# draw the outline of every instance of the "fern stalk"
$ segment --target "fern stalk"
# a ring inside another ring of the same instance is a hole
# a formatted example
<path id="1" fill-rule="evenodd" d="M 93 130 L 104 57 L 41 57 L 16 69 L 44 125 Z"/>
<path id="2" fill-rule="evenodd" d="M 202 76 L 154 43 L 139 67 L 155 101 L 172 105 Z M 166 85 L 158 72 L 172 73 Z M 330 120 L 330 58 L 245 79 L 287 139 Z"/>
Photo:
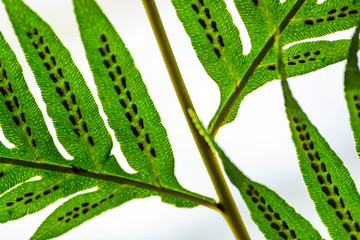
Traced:
<path id="1" fill-rule="evenodd" d="M 272 36 L 268 39 L 266 43 L 254 60 L 243 76 L 241 80 L 236 86 L 233 92 L 222 109 L 219 115 L 218 115 L 209 131 L 212 136 L 215 137 L 218 131 L 225 119 L 229 114 L 231 110 L 241 93 L 244 88 L 255 71 L 267 54 L 274 44 L 275 42 L 275 38 L 276 34 L 281 34 L 301 7 L 305 0 L 298 0 L 291 9 L 275 31 L 273 32 Z"/>
<path id="2" fill-rule="evenodd" d="M 179 191 L 167 188 L 161 187 L 131 179 L 123 177 L 108 174 L 104 174 L 93 172 L 78 168 L 58 165 L 46 163 L 41 163 L 10 158 L 0 157 L 0 164 L 7 164 L 15 166 L 19 166 L 36 169 L 40 169 L 55 172 L 74 175 L 81 176 L 93 179 L 96 179 L 119 184 L 137 187 L 148 190 L 165 194 L 171 196 L 190 201 L 209 208 L 220 212 L 219 208 L 215 202 L 209 198 L 210 199 L 204 199 Z"/>
<path id="3" fill-rule="evenodd" d="M 171 48 L 162 23 L 156 6 L 154 0 L 142 0 L 145 9 L 155 36 L 165 63 L 173 85 L 179 101 L 193 137 L 201 155 L 209 175 L 219 198 L 218 208 L 237 239 L 246 240 L 250 238 L 235 203 L 224 177 L 215 154 L 213 153 L 204 139 L 199 133 L 188 112 L 189 109 L 195 112 L 195 110 L 185 85 Z"/>

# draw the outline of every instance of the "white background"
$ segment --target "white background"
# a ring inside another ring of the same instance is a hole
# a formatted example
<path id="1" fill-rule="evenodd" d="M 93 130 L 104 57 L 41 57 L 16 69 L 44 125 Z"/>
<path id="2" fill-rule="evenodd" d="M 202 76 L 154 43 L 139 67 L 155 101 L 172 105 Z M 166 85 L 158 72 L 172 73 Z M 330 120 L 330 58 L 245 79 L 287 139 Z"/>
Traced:
<path id="1" fill-rule="evenodd" d="M 318 229 L 324 238 L 330 239 L 325 228 L 322 224 L 308 195 L 299 170 L 295 151 L 291 141 L 279 80 L 269 83 L 247 96 L 241 105 L 238 117 L 234 122 L 220 129 L 217 140 L 227 154 L 239 167 L 250 178 L 273 189 Z M 131 53 L 167 130 L 176 160 L 176 175 L 183 186 L 193 191 L 216 198 L 213 188 L 191 136 L 181 110 L 140 0 L 97 0 L 100 6 L 118 31 Z M 120 239 L 129 240 L 142 239 L 157 240 L 234 239 L 226 223 L 218 213 L 204 207 L 199 207 L 192 209 L 179 209 L 163 203 L 156 197 L 146 199 L 134 200 L 115 209 L 108 211 L 72 230 L 57 239 Z M 355 181 L 359 184 L 360 167 L 348 121 L 348 115 L 343 95 L 343 73 L 345 64 L 343 62 L 311 74 L 294 78 L 289 80 L 293 93 L 308 116 L 344 162 Z M 219 93 L 216 84 L 209 78 L 198 60 L 187 36 L 169 0 L 157 0 L 158 7 L 185 82 L 199 116 L 206 125 L 216 110 L 219 100 Z M 75 62 L 84 76 L 98 103 L 97 93 L 85 55 L 74 14 L 71 0 L 27 0 L 26 3 L 51 25 L 64 44 L 70 51 Z M 0 30 L 17 55 L 30 88 L 46 117 L 46 123 L 54 137 L 55 133 L 51 120 L 47 117 L 42 99 L 7 16 L 3 5 L 0 3 Z M 0 239 L 28 239 L 47 216 L 65 200 L 61 200 L 34 215 L 29 215 L 19 220 L 0 225 Z M 250 235 L 252 239 L 265 239 L 252 220 L 237 190 L 231 186 L 233 194 Z M 246 54 L 250 48 L 250 43 L 232 0 L 226 2 L 237 26 L 242 29 L 241 36 Z M 115 141 L 113 152 L 125 169 L 129 169 Z M 349 38 L 353 30 L 335 34 L 332 38 Z"/>

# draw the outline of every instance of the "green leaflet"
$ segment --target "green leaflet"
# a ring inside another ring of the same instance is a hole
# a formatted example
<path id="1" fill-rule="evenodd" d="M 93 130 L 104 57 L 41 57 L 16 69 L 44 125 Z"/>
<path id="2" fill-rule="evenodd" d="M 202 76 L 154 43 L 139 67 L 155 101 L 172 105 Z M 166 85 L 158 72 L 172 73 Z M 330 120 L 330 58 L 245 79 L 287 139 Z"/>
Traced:
<path id="1" fill-rule="evenodd" d="M 359 214 L 360 200 L 360 196 L 352 179 L 348 171 L 336 154 L 329 146 L 323 137 L 319 134 L 317 130 L 310 122 L 293 97 L 286 81 L 285 71 L 283 67 L 280 71 L 282 75 L 282 83 L 285 101 L 286 113 L 290 123 L 290 128 L 298 156 L 300 168 L 304 181 L 308 189 L 309 194 L 315 205 L 317 211 L 322 221 L 328 229 L 330 236 L 334 239 L 351 239 L 353 240 L 360 239 L 360 219 Z"/>
<path id="2" fill-rule="evenodd" d="M 84 222 L 100 214 L 105 211 L 118 206 L 126 202 L 136 198 L 144 198 L 150 196 L 149 191 L 124 185 L 120 187 L 116 184 L 106 183 L 102 183 L 97 186 L 98 190 L 94 192 L 86 193 L 75 196 L 60 206 L 52 213 L 48 217 L 40 226 L 32 237 L 31 239 L 50 239 L 61 235 Z"/>
<path id="3" fill-rule="evenodd" d="M 98 172 L 120 172 L 119 167 L 117 163 L 108 158 L 112 145 L 111 139 L 99 114 L 97 106 L 82 76 L 77 68 L 74 64 L 68 51 L 62 44 L 49 26 L 35 13 L 23 3 L 19 0 L 4 0 L 5 6 L 16 33 L 37 81 L 42 93 L 43 98 L 47 106 L 47 110 L 49 115 L 53 120 L 59 140 L 64 146 L 67 151 L 74 157 L 72 164 L 80 167 Z"/>
<path id="4" fill-rule="evenodd" d="M 138 172 L 135 176 L 154 185 L 181 190 L 183 189 L 178 182 L 174 174 L 174 159 L 172 151 L 167 135 L 166 131 L 160 121 L 160 116 L 156 110 L 138 71 L 130 54 L 114 28 L 98 6 L 93 0 L 74 0 L 75 11 L 79 25 L 81 35 L 85 48 L 87 57 L 92 70 L 102 104 L 107 115 L 110 127 L 114 130 L 117 140 L 120 142 L 122 151 L 128 162 Z"/>
<path id="5" fill-rule="evenodd" d="M 194 112 L 189 112 L 192 118 L 201 135 L 205 138 L 212 150 L 218 154 L 224 166 L 226 172 L 231 181 L 239 190 L 251 214 L 252 219 L 258 226 L 267 239 L 322 239 L 319 233 L 314 229 L 310 223 L 299 214 L 280 197 L 273 191 L 262 185 L 252 181 L 247 177 L 232 163 L 203 126 Z"/>
<path id="6" fill-rule="evenodd" d="M 118 83 L 118 88 L 111 86 L 113 97 L 105 100 L 101 96 L 109 121 L 122 145 L 122 149 L 132 166 L 138 173 L 131 175 L 124 172 L 110 153 L 112 143 L 101 119 L 96 105 L 82 77 L 71 59 L 70 55 L 47 24 L 19 0 L 4 0 L 9 15 L 26 56 L 41 89 L 50 116 L 53 120 L 60 141 L 75 159 L 67 162 L 58 152 L 46 127 L 40 111 L 26 85 L 16 58 L 4 39 L 0 35 L 0 94 L 0 110 L 4 113 L 0 117 L 0 122 L 9 141 L 16 146 L 11 150 L 0 144 L 1 156 L 18 159 L 48 162 L 55 165 L 72 165 L 74 173 L 67 174 L 10 165 L 0 164 L 0 192 L 4 193 L 0 199 L 0 222 L 7 222 L 38 211 L 59 199 L 81 191 L 97 187 L 94 192 L 79 195 L 68 200 L 49 215 L 35 233 L 33 239 L 46 239 L 58 236 L 99 214 L 133 199 L 159 195 L 163 201 L 179 207 L 194 207 L 198 203 L 176 197 L 184 193 L 194 198 L 210 200 L 200 195 L 192 193 L 182 188 L 175 178 L 172 151 L 164 128 L 130 55 L 111 25 L 94 2 L 88 2 L 99 19 L 109 25 L 106 37 L 101 35 L 99 41 L 104 44 L 103 49 L 107 54 L 111 51 L 106 39 L 108 35 L 110 45 L 115 48 L 107 63 L 101 58 L 102 65 L 121 63 L 121 70 L 113 66 L 114 73 L 122 72 L 126 77 L 125 82 L 122 77 Z M 157 187 L 149 189 L 119 184 L 79 176 L 75 173 L 88 171 L 98 173 L 119 175 L 149 183 Z M 108 94 L 112 77 L 106 72 L 109 81 L 97 82 L 99 88 Z M 115 112 L 110 109 L 110 104 L 119 104 Z M 26 182 L 34 176 L 42 177 L 40 180 Z M 172 197 L 168 194 L 169 189 L 174 189 Z M 124 91 L 124 95 L 118 94 L 118 90 Z M 128 107 L 123 107 L 123 100 Z M 96 48 L 98 54 L 103 52 Z M 132 122 L 127 113 L 131 114 Z"/>
<path id="7" fill-rule="evenodd" d="M 349 112 L 350 118 L 350 122 L 353 133 L 355 139 L 356 147 L 356 151 L 360 157 L 360 147 L 359 143 L 360 139 L 359 133 L 360 135 L 360 104 L 359 100 L 360 94 L 360 72 L 358 67 L 357 50 L 357 46 L 359 42 L 358 38 L 360 30 L 358 26 L 352 40 L 349 52 L 348 59 L 345 71 L 345 79 L 344 83 L 345 87 L 345 97 L 347 104 Z"/>
<path id="8" fill-rule="evenodd" d="M 219 86 L 221 95 L 220 104 L 208 128 L 213 133 L 213 126 L 224 106 L 229 101 L 229 97 L 235 90 L 235 83 L 239 83 L 260 51 L 293 6 L 296 1 L 286 1 L 282 3 L 278 0 L 263 1 L 259 0 L 235 0 L 235 4 L 248 31 L 251 40 L 252 50 L 247 56 L 243 56 L 241 44 L 239 41 L 238 30 L 234 25 L 223 1 L 195 0 L 172 0 L 178 16 L 191 40 L 200 61 L 209 75 Z M 288 43 L 321 36 L 338 31 L 348 29 L 354 26 L 358 13 L 359 3 L 350 0 L 344 1 L 327 1 L 319 6 L 315 0 L 307 0 L 282 33 L 283 42 Z M 276 73 L 266 72 L 261 66 L 265 64 L 263 62 L 253 74 L 222 124 L 230 123 L 235 119 L 241 101 L 247 94 L 268 82 L 277 79 Z M 212 13 L 210 17 L 216 20 L 218 30 L 223 39 L 227 39 L 231 41 L 224 41 L 224 49 L 228 49 L 230 56 L 226 55 L 214 61 L 214 57 L 209 57 L 214 51 L 206 36 L 210 29 L 203 29 L 201 21 L 206 16 L 205 9 Z M 289 76 L 296 76 L 310 72 L 345 59 L 344 54 L 340 52 L 336 54 L 329 54 L 325 53 L 321 58 L 328 57 L 322 64 L 309 61 L 305 64 L 300 63 L 301 67 L 292 66 L 287 69 Z M 266 57 L 275 63 L 276 59 L 273 48 Z M 325 44 L 322 48 L 327 49 L 331 44 L 320 41 L 318 47 Z M 199 9 L 200 15 L 193 8 L 194 3 Z M 307 52 L 295 53 L 289 56 L 301 55 Z M 221 19 L 227 19 L 225 24 Z M 269 70 L 275 70 L 271 66 Z"/>

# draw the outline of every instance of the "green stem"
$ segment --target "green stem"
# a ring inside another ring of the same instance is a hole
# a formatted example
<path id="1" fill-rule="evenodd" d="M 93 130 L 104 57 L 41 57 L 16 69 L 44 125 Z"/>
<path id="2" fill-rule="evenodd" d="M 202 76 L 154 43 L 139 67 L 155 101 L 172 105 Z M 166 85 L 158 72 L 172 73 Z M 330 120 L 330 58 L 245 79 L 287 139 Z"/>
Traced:
<path id="1" fill-rule="evenodd" d="M 213 184 L 219 199 L 219 203 L 218 205 L 224 218 L 231 229 L 236 239 L 246 240 L 250 239 L 247 231 L 239 213 L 233 198 L 228 187 L 216 156 L 209 147 L 204 138 L 200 135 L 189 114 L 188 111 L 190 109 L 195 112 L 195 110 L 186 88 L 168 40 L 156 6 L 153 0 L 142 0 L 152 28 L 157 41 L 177 96 L 190 129 L 196 144 Z"/>
<path id="2" fill-rule="evenodd" d="M 202 198 L 191 195 L 186 193 L 171 189 L 160 187 L 131 179 L 123 177 L 112 175 L 97 173 L 84 170 L 67 166 L 62 166 L 53 164 L 33 162 L 24 160 L 0 157 L 0 164 L 6 164 L 20 166 L 30 168 L 39 169 L 67 174 L 75 175 L 106 181 L 124 185 L 132 186 L 160 193 L 179 198 L 199 204 L 214 210 L 219 211 L 218 207 L 216 202 L 210 198 L 206 197 Z"/>
<path id="3" fill-rule="evenodd" d="M 255 71 L 271 48 L 274 44 L 276 34 L 281 34 L 301 7 L 305 0 L 298 0 L 291 9 L 277 28 L 272 35 L 265 44 L 252 63 L 244 75 L 241 80 L 237 85 L 218 115 L 217 115 L 214 123 L 212 127 L 209 131 L 212 136 L 215 137 L 219 129 L 230 112 L 244 88 Z"/>

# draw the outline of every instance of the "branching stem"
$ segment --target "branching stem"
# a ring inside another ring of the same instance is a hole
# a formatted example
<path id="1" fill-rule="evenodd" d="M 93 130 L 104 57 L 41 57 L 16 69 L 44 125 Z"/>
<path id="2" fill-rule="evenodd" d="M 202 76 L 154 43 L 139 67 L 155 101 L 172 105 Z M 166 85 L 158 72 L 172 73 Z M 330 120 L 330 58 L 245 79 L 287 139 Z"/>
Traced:
<path id="1" fill-rule="evenodd" d="M 250 238 L 228 187 L 216 156 L 209 147 L 205 140 L 199 133 L 191 119 L 188 112 L 188 109 L 195 110 L 188 93 L 178 67 L 167 37 L 156 6 L 153 0 L 142 0 L 144 6 L 148 16 L 152 28 L 157 41 L 165 63 L 173 85 L 190 129 L 196 144 L 213 184 L 219 199 L 218 206 L 221 206 L 221 213 L 231 229 L 237 240 L 249 240 Z"/>
<path id="2" fill-rule="evenodd" d="M 237 85 L 218 115 L 217 116 L 214 123 L 212 127 L 209 131 L 212 136 L 215 137 L 219 129 L 235 104 L 247 83 L 258 67 L 266 55 L 274 44 L 276 34 L 281 34 L 301 7 L 305 0 L 298 0 L 291 9 L 277 28 L 272 35 L 265 44 L 243 76 L 241 80 Z"/>
<path id="3" fill-rule="evenodd" d="M 0 163 L 25 167 L 45 170 L 58 172 L 66 174 L 70 174 L 111 182 L 119 184 L 137 187 L 160 193 L 179 198 L 199 204 L 209 208 L 220 212 L 219 208 L 216 202 L 210 199 L 211 198 L 206 199 L 198 197 L 182 192 L 175 190 L 157 186 L 124 177 L 106 174 L 96 173 L 85 170 L 74 168 L 67 166 L 62 166 L 53 164 L 33 162 L 24 160 L 0 157 Z"/>

